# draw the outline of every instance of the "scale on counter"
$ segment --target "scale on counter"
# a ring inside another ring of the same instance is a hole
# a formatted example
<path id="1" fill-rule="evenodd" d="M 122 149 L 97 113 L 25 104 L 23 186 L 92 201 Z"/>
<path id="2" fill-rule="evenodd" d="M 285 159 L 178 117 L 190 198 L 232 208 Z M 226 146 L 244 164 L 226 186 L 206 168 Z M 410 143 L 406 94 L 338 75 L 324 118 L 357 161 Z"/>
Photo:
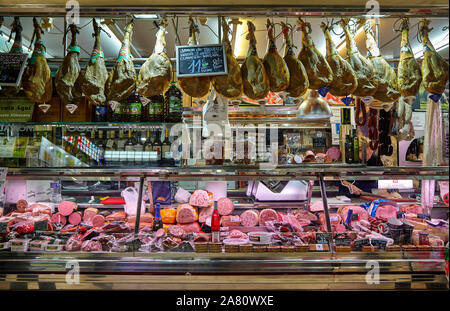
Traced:
<path id="1" fill-rule="evenodd" d="M 303 201 L 307 200 L 308 188 L 308 183 L 302 180 L 286 181 L 282 181 L 266 180 L 264 181 L 249 181 L 247 192 L 247 196 L 254 198 L 255 201 Z"/>

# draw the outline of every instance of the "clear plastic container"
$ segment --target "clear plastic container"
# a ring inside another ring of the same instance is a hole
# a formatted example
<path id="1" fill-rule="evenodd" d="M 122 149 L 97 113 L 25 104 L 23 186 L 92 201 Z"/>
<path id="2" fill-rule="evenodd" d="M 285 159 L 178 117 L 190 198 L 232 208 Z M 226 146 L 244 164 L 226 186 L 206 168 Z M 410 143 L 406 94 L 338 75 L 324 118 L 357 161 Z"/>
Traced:
<path id="1" fill-rule="evenodd" d="M 49 198 L 51 203 L 59 204 L 62 200 L 61 193 L 61 183 L 59 180 L 55 180 L 50 183 L 50 193 Z"/>

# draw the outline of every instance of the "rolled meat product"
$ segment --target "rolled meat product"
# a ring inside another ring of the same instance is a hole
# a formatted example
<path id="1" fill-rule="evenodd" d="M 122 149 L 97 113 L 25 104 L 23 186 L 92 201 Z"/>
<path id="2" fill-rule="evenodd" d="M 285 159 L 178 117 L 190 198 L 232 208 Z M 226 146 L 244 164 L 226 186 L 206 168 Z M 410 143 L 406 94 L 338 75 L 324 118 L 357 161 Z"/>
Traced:
<path id="1" fill-rule="evenodd" d="M 199 220 L 197 220 L 201 223 L 205 223 L 207 219 L 211 217 L 213 213 L 214 209 L 213 207 L 204 207 L 206 208 L 202 208 L 199 215 Z"/>
<path id="2" fill-rule="evenodd" d="M 336 161 L 340 159 L 341 155 L 340 149 L 336 147 L 332 147 L 327 150 L 326 155 L 332 159 L 334 161 Z"/>
<path id="3" fill-rule="evenodd" d="M 149 213 L 145 213 L 140 216 L 140 222 L 143 223 L 153 223 L 154 221 L 154 217 L 153 215 Z M 134 215 L 130 215 L 127 220 L 129 224 L 130 223 L 135 223 L 136 221 L 136 216 Z"/>
<path id="4" fill-rule="evenodd" d="M 217 207 L 219 215 L 223 216 L 230 215 L 234 210 L 234 203 L 228 198 L 220 198 L 217 202 Z"/>
<path id="5" fill-rule="evenodd" d="M 50 207 L 43 205 L 38 204 L 38 206 L 33 207 L 36 204 L 34 204 L 31 206 L 32 208 L 32 216 L 38 216 L 42 214 L 43 214 L 47 215 L 52 216 L 51 209 Z"/>
<path id="6" fill-rule="evenodd" d="M 182 224 L 194 222 L 198 220 L 198 214 L 195 208 L 188 204 L 181 204 L 177 209 L 177 222 Z"/>
<path id="7" fill-rule="evenodd" d="M 315 157 L 315 161 L 318 163 L 324 163 L 326 159 L 326 154 L 321 153 L 317 153 Z"/>
<path id="8" fill-rule="evenodd" d="M 249 227 L 253 227 L 258 226 L 259 222 L 259 214 L 257 211 L 253 210 L 245 210 L 240 216 L 240 222 L 242 226 Z"/>
<path id="9" fill-rule="evenodd" d="M 88 208 L 84 211 L 83 216 L 83 221 L 86 222 L 90 222 L 92 218 L 98 214 L 98 209 L 94 208 Z"/>
<path id="10" fill-rule="evenodd" d="M 125 221 L 126 219 L 126 213 L 124 211 L 120 211 L 111 214 L 106 217 L 106 220 L 109 221 Z"/>
<path id="11" fill-rule="evenodd" d="M 195 190 L 193 194 L 192 194 L 190 198 L 189 203 L 191 206 L 202 207 L 209 207 L 210 202 L 208 192 L 204 190 Z"/>
<path id="12" fill-rule="evenodd" d="M 92 240 L 87 240 L 83 242 L 81 248 L 82 251 L 91 252 L 97 252 L 102 251 L 102 246 L 100 242 Z"/>
<path id="13" fill-rule="evenodd" d="M 185 234 L 185 232 L 183 226 L 179 225 L 172 225 L 168 227 L 167 232 L 169 235 L 180 238 L 184 236 Z"/>
<path id="14" fill-rule="evenodd" d="M 221 224 L 221 226 L 227 227 L 238 226 L 240 225 L 240 217 L 235 215 L 229 215 L 225 216 L 222 216 L 220 220 Z"/>
<path id="15" fill-rule="evenodd" d="M 69 201 L 62 201 L 58 206 L 58 211 L 61 215 L 65 216 L 69 216 L 71 214 L 75 211 L 77 207 L 76 203 Z"/>
<path id="16" fill-rule="evenodd" d="M 91 220 L 93 227 L 100 227 L 104 225 L 105 221 L 105 217 L 101 215 L 95 215 Z"/>
<path id="17" fill-rule="evenodd" d="M 278 215 L 276 211 L 272 209 L 265 209 L 261 211 L 259 217 L 259 225 L 261 226 L 265 226 L 265 223 L 268 221 L 278 221 Z"/>
<path id="18" fill-rule="evenodd" d="M 165 234 L 165 230 L 162 228 L 161 228 L 157 230 L 155 234 L 156 239 L 157 238 L 160 238 L 164 236 Z"/>
<path id="19" fill-rule="evenodd" d="M 67 240 L 65 247 L 67 251 L 80 251 L 82 246 L 82 244 L 81 240 L 77 238 L 74 235 Z"/>
<path id="20" fill-rule="evenodd" d="M 79 212 L 73 212 L 73 213 L 69 215 L 68 220 L 70 224 L 75 225 L 75 226 L 80 224 L 82 219 L 81 213 Z"/>
<path id="21" fill-rule="evenodd" d="M 52 215 L 50 221 L 52 223 L 59 223 L 63 226 L 65 226 L 67 222 L 67 218 L 59 213 L 56 213 Z"/>

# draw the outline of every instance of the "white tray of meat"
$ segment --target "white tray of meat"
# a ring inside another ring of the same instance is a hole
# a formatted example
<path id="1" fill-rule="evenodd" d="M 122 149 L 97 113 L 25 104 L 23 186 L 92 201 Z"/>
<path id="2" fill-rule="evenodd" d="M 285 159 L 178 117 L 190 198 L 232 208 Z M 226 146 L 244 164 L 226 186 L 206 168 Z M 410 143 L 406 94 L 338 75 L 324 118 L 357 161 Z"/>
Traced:
<path id="1" fill-rule="evenodd" d="M 226 245 L 241 245 L 248 244 L 249 240 L 248 239 L 230 238 L 231 239 L 227 239 L 223 240 L 223 243 Z"/>
<path id="2" fill-rule="evenodd" d="M 263 245 L 271 244 L 272 240 L 272 233 L 268 232 L 251 232 L 249 233 L 248 234 L 249 240 L 252 244 Z"/>
<path id="3" fill-rule="evenodd" d="M 48 246 L 49 241 L 43 240 L 33 240 L 35 241 L 31 241 L 29 245 L 29 251 L 39 251 L 37 252 L 45 251 L 47 244 Z"/>
<path id="4" fill-rule="evenodd" d="M 29 242 L 32 240 L 30 239 L 12 239 L 14 240 L 10 240 L 10 243 L 11 251 L 16 252 L 24 252 L 28 250 Z"/>
<path id="5" fill-rule="evenodd" d="M 10 247 L 10 243 L 9 241 L 7 242 L 1 242 L 0 245 L 0 250 L 8 250 Z"/>
<path id="6" fill-rule="evenodd" d="M 45 249 L 48 252 L 56 252 L 63 251 L 64 249 L 64 245 L 50 244 L 48 244 Z"/>

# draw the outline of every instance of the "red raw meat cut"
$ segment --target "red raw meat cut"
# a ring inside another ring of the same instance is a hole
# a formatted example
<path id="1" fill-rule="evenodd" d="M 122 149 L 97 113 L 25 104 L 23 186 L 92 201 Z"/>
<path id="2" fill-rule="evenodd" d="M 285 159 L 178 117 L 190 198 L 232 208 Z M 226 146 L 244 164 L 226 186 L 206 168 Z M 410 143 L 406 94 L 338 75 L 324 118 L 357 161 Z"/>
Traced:
<path id="1" fill-rule="evenodd" d="M 249 227 L 253 227 L 258 225 L 259 223 L 259 214 L 257 211 L 253 210 L 245 210 L 240 216 L 240 222 L 242 226 Z"/>
<path id="2" fill-rule="evenodd" d="M 219 215 L 224 216 L 230 215 L 234 210 L 234 203 L 228 198 L 220 198 L 217 202 L 217 207 Z"/>
<path id="3" fill-rule="evenodd" d="M 352 209 L 353 211 L 353 215 L 358 214 L 359 218 L 359 220 L 363 220 L 368 221 L 369 214 L 368 213 L 365 209 L 359 206 L 356 206 L 348 205 L 339 209 L 338 212 L 340 215 L 343 221 L 345 221 L 347 218 L 349 209 Z"/>
<path id="4" fill-rule="evenodd" d="M 279 219 L 279 217 L 276 211 L 272 209 L 265 209 L 261 211 L 259 217 L 259 222 L 260 226 L 265 226 L 265 223 L 268 221 L 278 221 Z"/>
<path id="5" fill-rule="evenodd" d="M 330 222 L 332 227 L 337 225 L 341 223 L 342 220 L 340 215 L 336 213 L 330 213 Z M 321 225 L 320 230 L 325 232 L 327 229 L 326 218 L 324 213 L 321 213 L 319 216 L 319 221 Z"/>
<path id="6" fill-rule="evenodd" d="M 209 217 L 211 217 L 213 213 L 214 209 L 213 207 L 206 207 L 202 208 L 199 215 L 199 220 L 197 220 L 201 223 L 205 223 Z"/>
<path id="7" fill-rule="evenodd" d="M 180 238 L 184 236 L 185 234 L 185 232 L 182 226 L 178 225 L 172 225 L 168 227 L 168 231 L 167 231 L 169 235 Z"/>
<path id="8" fill-rule="evenodd" d="M 73 212 L 68 218 L 70 224 L 74 225 L 78 225 L 80 224 L 82 219 L 81 214 L 82 213 L 77 212 Z"/>
<path id="9" fill-rule="evenodd" d="M 376 217 L 386 221 L 390 219 L 392 217 L 396 218 L 397 214 L 397 208 L 391 205 L 385 205 L 383 206 L 379 206 L 376 211 Z"/>
<path id="10" fill-rule="evenodd" d="M 200 223 L 194 222 L 193 223 L 183 224 L 179 224 L 179 226 L 181 226 L 186 234 L 193 233 L 199 233 L 201 228 L 199 224 Z"/>
<path id="11" fill-rule="evenodd" d="M 198 214 L 195 208 L 192 206 L 188 204 L 181 204 L 177 209 L 177 213 L 176 218 L 178 223 L 182 223 L 182 224 L 186 223 L 190 223 L 194 222 L 198 220 Z"/>
<path id="12" fill-rule="evenodd" d="M 209 207 L 210 202 L 208 192 L 204 190 L 196 190 L 191 196 L 189 202 L 190 205 L 198 207 Z"/>
<path id="13" fill-rule="evenodd" d="M 230 215 L 226 216 L 222 216 L 220 220 L 221 226 L 225 227 L 238 226 L 240 225 L 240 217 L 238 216 L 233 215 Z"/>
<path id="14" fill-rule="evenodd" d="M 65 216 L 69 216 L 77 207 L 76 203 L 68 201 L 62 201 L 58 206 L 58 210 L 61 215 Z"/>
<path id="15" fill-rule="evenodd" d="M 411 204 L 413 205 L 403 206 L 400 209 L 401 212 L 406 213 L 419 214 L 423 214 L 423 210 L 421 205 L 415 204 Z"/>
<path id="16" fill-rule="evenodd" d="M 107 216 L 106 219 L 108 221 L 125 221 L 126 219 L 126 213 L 123 211 L 119 211 Z"/>

